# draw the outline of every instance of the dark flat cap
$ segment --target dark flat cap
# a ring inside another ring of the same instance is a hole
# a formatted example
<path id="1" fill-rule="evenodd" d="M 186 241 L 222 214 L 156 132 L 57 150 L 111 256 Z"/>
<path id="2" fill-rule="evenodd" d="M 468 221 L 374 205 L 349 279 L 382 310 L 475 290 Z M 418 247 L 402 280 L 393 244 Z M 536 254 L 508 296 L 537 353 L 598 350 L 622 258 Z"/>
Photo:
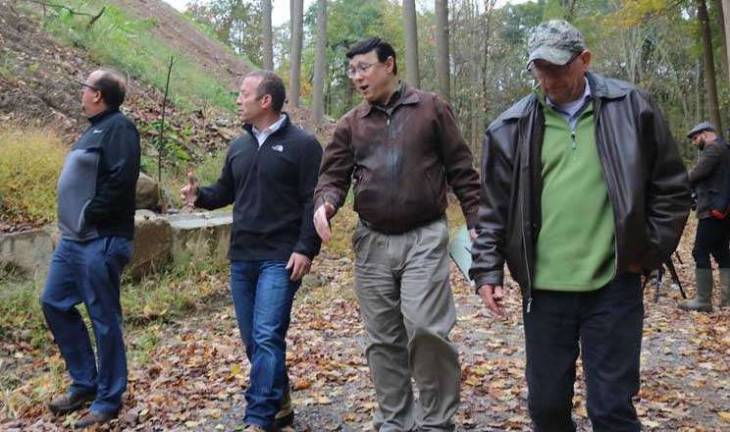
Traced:
<path id="1" fill-rule="evenodd" d="M 717 132 L 717 128 L 711 122 L 707 121 L 703 121 L 694 126 L 687 134 L 687 138 L 691 138 L 695 135 L 704 131 L 708 131 Z"/>

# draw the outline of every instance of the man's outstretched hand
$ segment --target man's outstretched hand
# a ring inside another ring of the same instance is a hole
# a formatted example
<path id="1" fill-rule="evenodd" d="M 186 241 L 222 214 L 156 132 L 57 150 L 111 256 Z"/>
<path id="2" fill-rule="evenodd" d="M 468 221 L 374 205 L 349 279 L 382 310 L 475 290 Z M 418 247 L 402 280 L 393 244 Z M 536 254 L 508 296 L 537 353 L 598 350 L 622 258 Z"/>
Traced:
<path id="1" fill-rule="evenodd" d="M 184 203 L 186 208 L 193 208 L 196 201 L 198 197 L 198 183 L 196 178 L 192 172 L 188 172 L 188 182 L 180 191 L 180 196 Z"/>

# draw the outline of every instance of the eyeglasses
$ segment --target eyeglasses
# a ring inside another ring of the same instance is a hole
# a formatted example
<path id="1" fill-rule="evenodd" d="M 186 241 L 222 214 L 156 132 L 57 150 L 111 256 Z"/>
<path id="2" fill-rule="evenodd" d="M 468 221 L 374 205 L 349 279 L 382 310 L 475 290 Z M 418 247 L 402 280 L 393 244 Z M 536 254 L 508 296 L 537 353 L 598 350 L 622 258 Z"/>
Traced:
<path id="1" fill-rule="evenodd" d="M 362 62 L 352 67 L 352 66 L 347 70 L 347 74 L 348 78 L 353 79 L 358 74 L 365 74 L 370 68 L 377 63 L 366 63 Z"/>
<path id="2" fill-rule="evenodd" d="M 536 74 L 551 75 L 558 75 L 566 72 L 571 65 L 582 53 L 582 52 L 574 55 L 569 61 L 562 65 L 557 65 L 546 62 L 545 64 L 538 66 L 534 61 L 529 64 L 527 69 L 534 75 Z"/>
<path id="3" fill-rule="evenodd" d="M 95 86 L 88 84 L 84 82 L 79 82 L 79 84 L 83 87 L 85 87 L 91 89 L 95 91 L 101 91 L 101 89 Z"/>

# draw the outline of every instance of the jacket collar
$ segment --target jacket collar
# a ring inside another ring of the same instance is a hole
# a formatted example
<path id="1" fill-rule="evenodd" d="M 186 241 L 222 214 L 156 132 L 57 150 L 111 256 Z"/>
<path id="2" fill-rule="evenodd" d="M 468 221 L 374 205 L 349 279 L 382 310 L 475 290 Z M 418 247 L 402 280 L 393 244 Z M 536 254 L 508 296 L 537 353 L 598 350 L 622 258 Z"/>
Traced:
<path id="1" fill-rule="evenodd" d="M 626 83 L 616 80 L 607 78 L 601 75 L 590 72 L 586 75 L 590 86 L 592 95 L 594 98 L 607 99 L 617 99 L 625 97 L 629 92 L 630 88 Z"/>
<path id="2" fill-rule="evenodd" d="M 397 101 L 390 107 L 387 108 L 393 112 L 399 105 L 409 105 L 418 103 L 420 101 L 420 97 L 416 89 L 404 82 L 402 82 L 400 91 L 401 93 Z M 359 118 L 363 118 L 370 114 L 375 107 L 374 105 L 366 101 L 364 101 L 357 110 L 357 114 Z"/>
<path id="3" fill-rule="evenodd" d="M 590 88 L 592 98 L 606 100 L 618 99 L 626 96 L 630 90 L 631 87 L 621 81 L 610 79 L 598 74 L 588 72 L 586 75 Z M 536 95 L 532 93 L 515 104 L 506 111 L 500 116 L 502 120 L 519 119 L 527 116 L 535 105 L 539 103 Z"/>
<path id="4" fill-rule="evenodd" d="M 290 122 L 290 118 L 288 113 L 284 112 L 280 113 L 285 116 L 285 118 L 277 130 L 273 132 L 270 136 L 278 135 L 280 133 L 286 129 Z M 244 130 L 248 131 L 252 136 L 255 136 L 253 132 L 253 125 L 248 123 L 247 123 L 243 125 Z"/>
<path id="5" fill-rule="evenodd" d="M 119 112 L 119 108 L 110 108 L 93 116 L 88 118 L 88 120 L 92 125 L 96 125 L 97 124 L 105 118 L 115 113 Z"/>

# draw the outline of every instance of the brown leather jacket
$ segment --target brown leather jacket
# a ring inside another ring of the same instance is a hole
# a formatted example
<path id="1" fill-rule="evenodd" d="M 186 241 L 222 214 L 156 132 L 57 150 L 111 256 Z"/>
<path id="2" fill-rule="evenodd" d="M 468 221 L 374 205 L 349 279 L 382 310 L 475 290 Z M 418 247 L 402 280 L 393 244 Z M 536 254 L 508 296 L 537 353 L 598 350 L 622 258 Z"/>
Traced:
<path id="1" fill-rule="evenodd" d="M 714 209 L 724 211 L 724 203 L 720 202 L 727 192 L 726 188 L 730 182 L 727 178 L 730 174 L 730 151 L 726 143 L 722 138 L 718 137 L 717 141 L 705 145 L 699 157 L 697 164 L 689 173 L 689 180 L 697 196 L 697 205 L 696 214 L 699 219 L 710 217 L 710 211 Z"/>
<path id="2" fill-rule="evenodd" d="M 403 84 L 401 90 L 393 96 L 395 101 L 384 108 L 364 102 L 346 114 L 339 120 L 332 140 L 325 149 L 318 186 L 315 191 L 315 209 L 327 201 L 337 209 L 343 205 L 351 183 L 354 178 L 354 209 L 373 230 L 390 234 L 397 234 L 419 227 L 443 216 L 447 205 L 447 182 L 458 197 L 469 228 L 476 225 L 479 194 L 479 183 L 471 152 L 461 136 L 450 106 L 435 94 L 424 92 Z"/>
<path id="3" fill-rule="evenodd" d="M 593 97 L 596 141 L 610 200 L 614 211 L 615 233 L 616 275 L 633 268 L 654 269 L 673 252 L 679 241 L 690 207 L 690 197 L 687 173 L 675 143 L 660 112 L 646 95 L 628 83 L 589 73 L 587 77 Z M 540 203 L 542 186 L 540 157 L 544 126 L 544 117 L 535 94 L 522 99 L 493 122 L 486 131 L 483 146 L 481 194 L 477 240 L 472 248 L 473 263 L 470 273 L 478 288 L 486 284 L 502 285 L 505 259 L 513 277 L 521 286 L 524 298 L 529 306 L 535 267 L 535 244 L 541 228 Z"/>

